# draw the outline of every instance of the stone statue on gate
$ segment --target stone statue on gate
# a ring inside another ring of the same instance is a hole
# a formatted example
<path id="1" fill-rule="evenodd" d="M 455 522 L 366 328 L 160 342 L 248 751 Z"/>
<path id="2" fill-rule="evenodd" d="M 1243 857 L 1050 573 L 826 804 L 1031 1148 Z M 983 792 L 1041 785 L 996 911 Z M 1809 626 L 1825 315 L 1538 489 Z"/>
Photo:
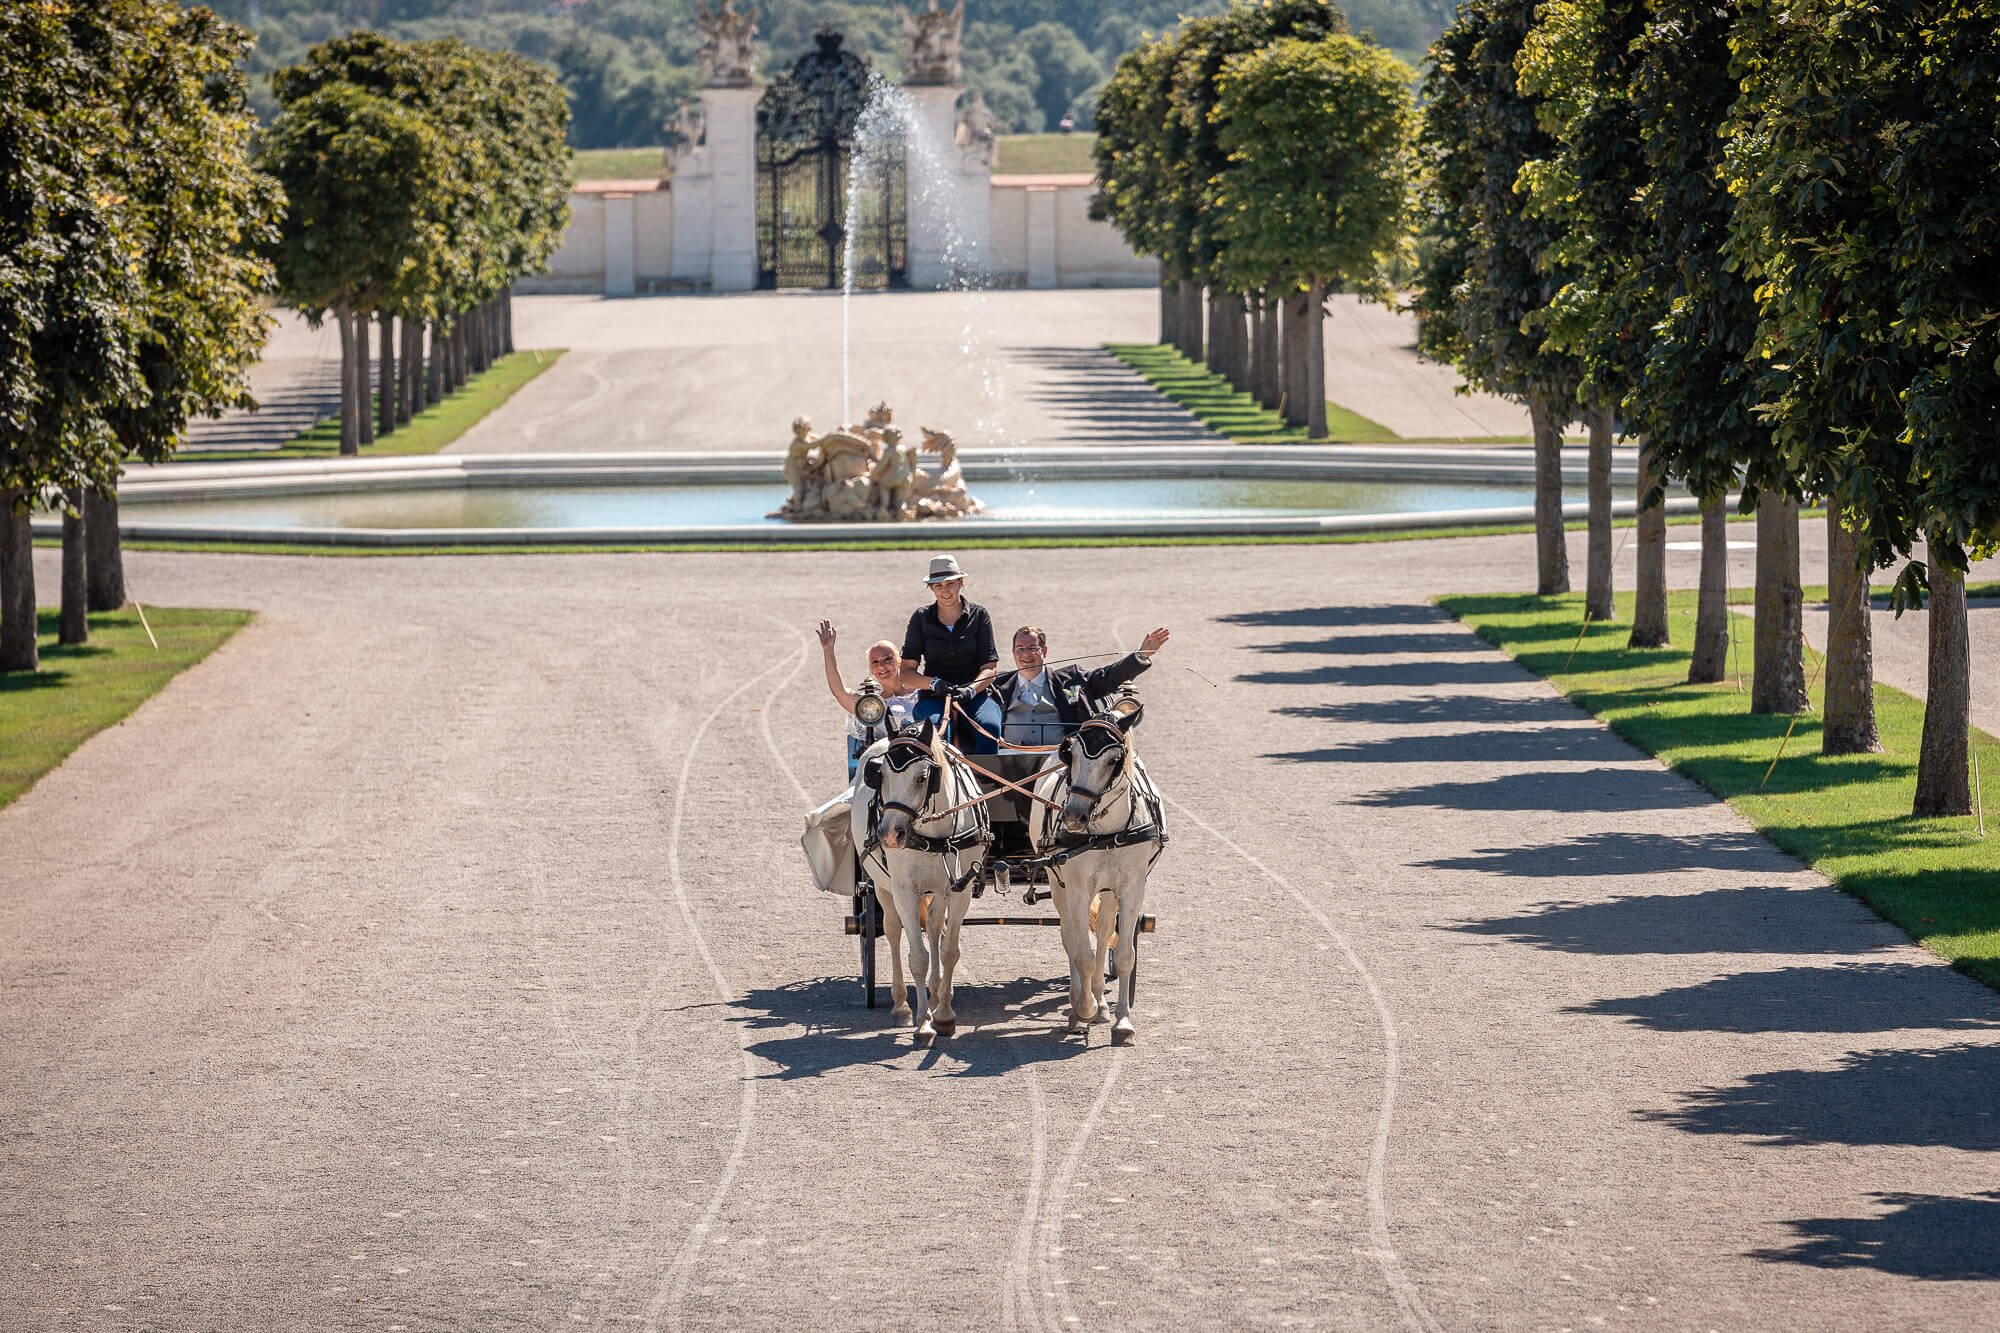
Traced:
<path id="1" fill-rule="evenodd" d="M 899 5 L 892 7 L 902 23 L 905 42 L 905 83 L 916 85 L 956 85 L 960 80 L 960 47 L 964 16 L 964 0 L 958 0 L 952 11 L 940 11 L 937 0 L 929 0 L 927 9 L 913 13 Z"/>
<path id="2" fill-rule="evenodd" d="M 802 416 L 794 420 L 783 471 L 790 493 L 784 504 L 770 516 L 798 521 L 898 521 L 958 517 L 982 511 L 983 505 L 966 492 L 953 441 L 947 433 L 922 429 L 923 450 L 937 453 L 941 462 L 935 474 L 922 468 L 919 450 L 892 424 L 893 413 L 885 402 L 869 410 L 863 424 L 814 437 L 810 420 Z"/>
<path id="3" fill-rule="evenodd" d="M 694 22 L 704 38 L 697 50 L 704 85 L 710 87 L 748 87 L 753 82 L 755 66 L 755 41 L 759 11 L 754 5 L 746 16 L 735 11 L 735 0 L 723 0 L 719 10 L 710 12 L 707 0 L 702 0 Z"/>
<path id="4" fill-rule="evenodd" d="M 997 118 L 992 114 L 979 90 L 975 88 L 970 92 L 967 104 L 960 115 L 956 131 L 956 143 L 960 150 L 989 169 L 994 165 L 997 157 Z"/>
<path id="5" fill-rule="evenodd" d="M 705 136 L 704 113 L 686 98 L 680 98 L 675 117 L 663 127 L 664 152 L 660 178 L 662 182 L 672 182 L 680 164 L 700 146 Z"/>

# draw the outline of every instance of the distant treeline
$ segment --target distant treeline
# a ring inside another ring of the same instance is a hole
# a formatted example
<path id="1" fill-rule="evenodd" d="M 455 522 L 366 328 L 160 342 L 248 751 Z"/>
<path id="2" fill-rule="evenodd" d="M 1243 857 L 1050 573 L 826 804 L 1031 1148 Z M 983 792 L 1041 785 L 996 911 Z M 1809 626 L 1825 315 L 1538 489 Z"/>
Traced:
<path id="1" fill-rule="evenodd" d="M 250 63 L 253 103 L 265 119 L 276 109 L 268 74 L 302 59 L 307 47 L 359 28 L 373 28 L 402 41 L 455 36 L 477 46 L 512 50 L 555 67 L 571 100 L 571 144 L 581 148 L 656 144 L 677 103 L 697 85 L 694 16 L 700 0 L 208 0 L 217 13 L 250 27 L 258 39 Z M 1227 0 L 966 0 L 965 77 L 1007 129 L 1020 132 L 1055 130 L 1066 115 L 1081 129 L 1092 127 L 1097 91 L 1123 54 L 1187 17 L 1221 12 Z M 901 29 L 890 3 L 815 3 L 810 0 L 765 0 L 760 6 L 760 44 L 768 77 L 811 48 L 814 28 L 826 18 L 843 28 L 849 47 L 869 56 L 891 78 L 901 73 Z M 1355 0 L 1342 6 L 1356 32 L 1368 32 L 1413 63 L 1456 9 L 1456 0 Z"/>

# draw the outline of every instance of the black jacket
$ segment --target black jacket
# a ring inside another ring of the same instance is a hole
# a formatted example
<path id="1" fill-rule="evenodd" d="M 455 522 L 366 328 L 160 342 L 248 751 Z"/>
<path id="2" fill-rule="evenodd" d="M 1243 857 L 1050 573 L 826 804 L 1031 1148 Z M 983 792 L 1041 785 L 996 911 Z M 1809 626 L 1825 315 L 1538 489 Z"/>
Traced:
<path id="1" fill-rule="evenodd" d="M 1134 652 L 1108 665 L 1087 671 L 1074 664 L 1044 669 L 1049 677 L 1059 716 L 1066 730 L 1073 729 L 1094 713 L 1098 702 L 1149 668 L 1151 663 Z M 1019 671 L 1011 671 L 996 677 L 992 689 L 1001 701 L 1003 712 L 1012 704 L 1019 681 Z"/>

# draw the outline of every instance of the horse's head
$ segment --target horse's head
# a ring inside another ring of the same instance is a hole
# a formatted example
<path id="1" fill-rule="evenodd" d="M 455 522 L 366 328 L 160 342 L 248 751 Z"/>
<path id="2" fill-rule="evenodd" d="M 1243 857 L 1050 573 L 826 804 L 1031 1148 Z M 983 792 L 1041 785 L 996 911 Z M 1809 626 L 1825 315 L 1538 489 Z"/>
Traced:
<path id="1" fill-rule="evenodd" d="M 876 832 L 877 840 L 887 849 L 901 849 L 917 820 L 930 817 L 925 812 L 941 786 L 944 764 L 938 748 L 935 727 L 929 720 L 903 729 L 892 737 L 880 758 L 870 761 L 866 781 L 878 791 L 880 812 Z"/>
<path id="2" fill-rule="evenodd" d="M 1061 829 L 1070 834 L 1082 833 L 1103 799 L 1127 774 L 1131 755 L 1130 733 L 1139 723 L 1143 710 L 1136 706 L 1126 710 L 1115 709 L 1086 720 L 1059 747 L 1059 757 L 1067 769 L 1068 794 L 1058 818 Z"/>

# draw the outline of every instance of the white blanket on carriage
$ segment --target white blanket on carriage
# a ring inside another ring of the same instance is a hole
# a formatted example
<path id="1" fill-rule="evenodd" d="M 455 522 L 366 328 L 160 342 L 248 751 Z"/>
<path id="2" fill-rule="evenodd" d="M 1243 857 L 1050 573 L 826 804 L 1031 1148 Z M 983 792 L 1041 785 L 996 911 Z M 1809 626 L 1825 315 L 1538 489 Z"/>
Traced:
<path id="1" fill-rule="evenodd" d="M 851 897 L 855 891 L 855 851 L 851 826 L 851 808 L 855 789 L 851 786 L 808 814 L 801 842 L 816 885 L 822 890 Z"/>

